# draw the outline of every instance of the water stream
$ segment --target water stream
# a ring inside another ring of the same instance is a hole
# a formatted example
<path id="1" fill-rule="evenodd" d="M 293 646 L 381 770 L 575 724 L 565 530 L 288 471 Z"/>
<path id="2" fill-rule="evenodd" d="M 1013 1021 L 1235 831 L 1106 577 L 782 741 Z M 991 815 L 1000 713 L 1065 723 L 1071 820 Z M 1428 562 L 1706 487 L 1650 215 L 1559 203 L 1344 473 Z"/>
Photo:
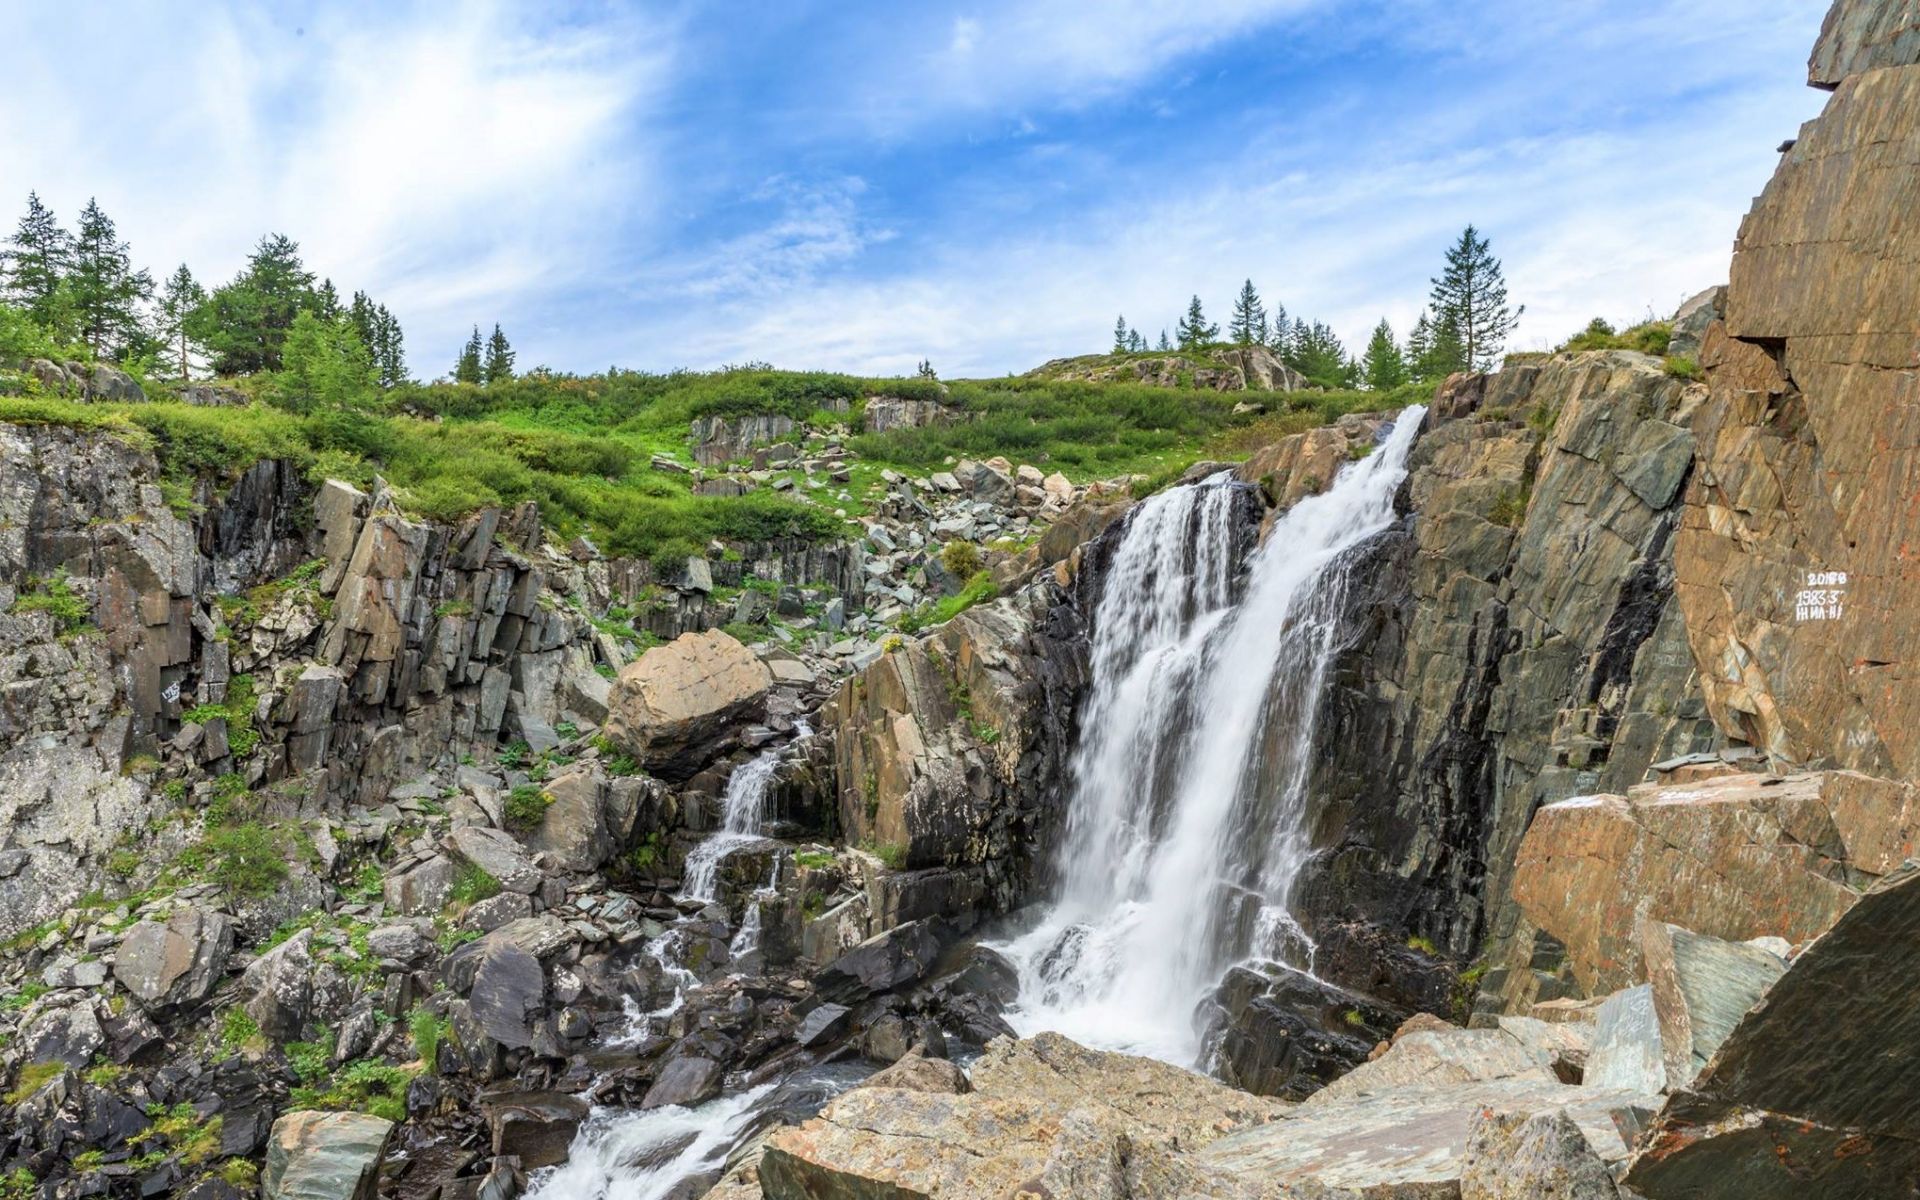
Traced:
<path id="1" fill-rule="evenodd" d="M 1106 575 L 1094 620 L 1091 689 L 1085 702 L 1055 900 L 1033 929 L 1001 946 L 1021 974 L 1021 995 L 1008 1020 L 1023 1034 L 1051 1028 L 1086 1044 L 1197 1066 L 1202 1051 L 1200 1007 L 1228 966 L 1253 959 L 1311 970 L 1313 946 L 1292 914 L 1292 888 L 1309 854 L 1311 741 L 1351 579 L 1354 549 L 1394 521 L 1393 503 L 1424 409 L 1404 411 L 1373 454 L 1345 466 L 1325 492 L 1296 502 L 1238 570 L 1229 531 L 1235 500 L 1226 476 L 1154 495 L 1133 515 Z"/>

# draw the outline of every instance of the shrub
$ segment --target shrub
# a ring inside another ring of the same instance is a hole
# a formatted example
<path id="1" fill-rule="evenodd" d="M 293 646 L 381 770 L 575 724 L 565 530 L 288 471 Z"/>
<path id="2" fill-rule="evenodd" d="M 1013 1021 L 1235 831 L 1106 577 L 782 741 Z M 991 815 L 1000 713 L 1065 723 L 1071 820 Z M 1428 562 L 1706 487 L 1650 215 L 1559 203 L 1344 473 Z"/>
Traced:
<path id="1" fill-rule="evenodd" d="M 1667 374 L 1680 379 L 1691 381 L 1700 379 L 1705 375 L 1697 360 L 1689 356 L 1681 355 L 1667 355 L 1664 360 L 1664 367 Z"/>
<path id="2" fill-rule="evenodd" d="M 62 569 L 41 580 L 30 581 L 27 591 L 17 596 L 10 611 L 14 613 L 45 612 L 53 617 L 59 634 L 64 636 L 78 632 L 86 626 L 90 614 L 86 602 L 74 592 L 66 572 Z"/>
<path id="3" fill-rule="evenodd" d="M 536 827 L 544 821 L 547 809 L 552 805 L 552 797 L 536 785 L 527 784 L 513 788 L 507 798 L 504 808 L 505 823 L 510 828 L 524 831 Z"/>
<path id="4" fill-rule="evenodd" d="M 259 896 L 271 894 L 289 876 L 285 846 L 279 831 L 254 822 L 210 829 L 197 849 L 207 879 L 237 894 Z"/>
<path id="5" fill-rule="evenodd" d="M 955 540 L 946 543 L 942 549 L 940 557 L 942 564 L 951 574 L 960 579 L 971 579 L 983 568 L 981 553 L 971 541 Z"/>

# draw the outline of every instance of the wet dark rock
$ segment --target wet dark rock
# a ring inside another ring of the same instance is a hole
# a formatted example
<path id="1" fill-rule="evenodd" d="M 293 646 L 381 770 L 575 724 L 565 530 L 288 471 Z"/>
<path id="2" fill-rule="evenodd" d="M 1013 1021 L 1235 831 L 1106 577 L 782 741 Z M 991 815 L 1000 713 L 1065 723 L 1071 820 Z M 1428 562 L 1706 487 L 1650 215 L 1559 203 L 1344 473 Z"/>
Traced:
<path id="1" fill-rule="evenodd" d="M 698 1104 L 719 1094 L 723 1070 L 721 1064 L 708 1058 L 689 1055 L 673 1059 L 663 1067 L 658 1078 L 640 1102 L 639 1108 L 649 1109 L 671 1105 L 689 1106 Z"/>
<path id="2" fill-rule="evenodd" d="M 580 1097 L 551 1092 L 528 1092 L 486 1100 L 484 1106 L 491 1131 L 493 1154 L 518 1157 L 522 1170 L 531 1171 L 566 1161 L 570 1144 L 589 1111 L 589 1104 Z"/>

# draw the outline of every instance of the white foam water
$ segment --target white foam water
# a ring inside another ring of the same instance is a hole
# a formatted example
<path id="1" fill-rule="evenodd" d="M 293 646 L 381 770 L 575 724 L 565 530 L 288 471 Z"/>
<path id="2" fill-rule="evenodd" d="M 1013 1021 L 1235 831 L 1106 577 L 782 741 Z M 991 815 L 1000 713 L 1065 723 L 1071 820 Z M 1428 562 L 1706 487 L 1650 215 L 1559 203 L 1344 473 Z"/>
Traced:
<path id="1" fill-rule="evenodd" d="M 618 1109 L 594 1109 L 573 1140 L 566 1164 L 533 1173 L 525 1200 L 663 1200 L 688 1179 L 717 1170 L 755 1115 L 755 1105 L 775 1087 L 769 1084 L 691 1108 L 671 1106 L 640 1112 Z"/>
<path id="2" fill-rule="evenodd" d="M 1092 681 L 1083 712 L 1054 903 L 1034 928 L 1000 947 L 1020 972 L 1021 994 L 1007 1018 L 1023 1035 L 1050 1028 L 1088 1044 L 1197 1066 L 1202 1050 L 1201 1006 L 1227 967 L 1255 959 L 1312 969 L 1312 943 L 1291 913 L 1292 887 L 1309 854 L 1311 744 L 1328 670 L 1335 656 L 1355 547 L 1388 527 L 1424 409 L 1403 411 L 1374 453 L 1345 467 L 1323 493 L 1301 499 L 1277 521 L 1238 579 L 1230 530 L 1236 500 L 1226 475 L 1150 497 L 1132 516 L 1108 569 L 1093 623 Z"/>

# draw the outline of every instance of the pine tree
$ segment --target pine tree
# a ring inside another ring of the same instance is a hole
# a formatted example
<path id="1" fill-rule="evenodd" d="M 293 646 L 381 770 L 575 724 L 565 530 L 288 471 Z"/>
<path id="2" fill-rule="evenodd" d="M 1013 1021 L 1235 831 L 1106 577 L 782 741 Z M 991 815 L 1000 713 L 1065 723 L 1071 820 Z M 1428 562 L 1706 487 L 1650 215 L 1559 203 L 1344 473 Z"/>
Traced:
<path id="1" fill-rule="evenodd" d="M 458 383 L 480 384 L 483 380 L 483 344 L 481 335 L 476 325 L 457 362 L 453 372 L 453 380 Z"/>
<path id="2" fill-rule="evenodd" d="M 1419 379 L 1427 378 L 1427 367 L 1432 345 L 1432 325 L 1428 312 L 1423 309 L 1409 333 L 1404 352 L 1404 360 L 1412 377 Z"/>
<path id="3" fill-rule="evenodd" d="M 1432 280 L 1432 304 L 1437 315 L 1451 316 L 1464 352 L 1464 369 L 1481 370 L 1493 366 L 1506 339 L 1516 325 L 1525 307 L 1510 310 L 1500 261 L 1491 255 L 1488 242 L 1469 224 L 1455 244 L 1448 250 L 1442 275 Z"/>
<path id="4" fill-rule="evenodd" d="M 325 320 L 331 321 L 340 315 L 341 309 L 338 293 L 330 278 L 325 278 L 315 293 L 316 306 L 314 311 Z"/>
<path id="5" fill-rule="evenodd" d="M 128 244 L 118 239 L 115 224 L 92 198 L 83 211 L 73 244 L 71 273 L 66 281 L 82 338 L 97 357 L 128 351 L 144 336 L 139 305 L 151 295 L 153 283 L 147 271 L 131 269 Z"/>
<path id="6" fill-rule="evenodd" d="M 488 341 L 483 370 L 484 383 L 490 384 L 509 381 L 514 377 L 513 364 L 515 356 L 500 326 L 497 322 Z"/>
<path id="7" fill-rule="evenodd" d="M 1450 312 L 1440 313 L 1433 324 L 1431 341 L 1419 372 L 1422 378 L 1440 379 L 1457 372 L 1468 370 L 1468 354 L 1457 318 Z"/>
<path id="8" fill-rule="evenodd" d="M 30 192 L 27 209 L 4 257 L 6 266 L 4 277 L 6 299 L 24 310 L 42 326 L 52 327 L 56 322 L 60 286 L 71 266 L 72 238 L 60 226 L 53 212 L 42 204 L 36 193 Z"/>
<path id="9" fill-rule="evenodd" d="M 1176 334 L 1180 348 L 1184 350 L 1193 350 L 1211 343 L 1219 334 L 1219 325 L 1207 323 L 1199 296 L 1195 295 L 1191 298 L 1186 315 L 1176 326 Z"/>
<path id="10" fill-rule="evenodd" d="M 282 347 L 283 368 L 270 380 L 270 397 L 280 406 L 301 413 L 323 410 L 364 410 L 373 402 L 377 376 L 370 353 L 347 316 L 322 317 L 315 308 L 306 308 L 297 314 Z"/>
<path id="11" fill-rule="evenodd" d="M 1173 346 L 1168 336 L 1168 334 L 1164 327 L 1160 332 L 1157 350 L 1164 352 L 1172 350 Z"/>
<path id="12" fill-rule="evenodd" d="M 1126 353 L 1130 348 L 1132 343 L 1129 329 L 1123 314 L 1117 318 L 1113 333 L 1114 339 L 1112 353 Z"/>
<path id="13" fill-rule="evenodd" d="M 407 382 L 403 334 L 397 318 L 383 304 L 375 307 L 372 319 L 374 338 L 373 352 L 380 387 L 391 389 Z"/>
<path id="14" fill-rule="evenodd" d="M 1129 330 L 1127 347 L 1128 352 L 1143 352 L 1148 350 L 1149 346 L 1143 335 L 1136 329 Z"/>
<path id="15" fill-rule="evenodd" d="M 918 378 L 931 381 L 937 379 L 937 374 L 930 361 L 924 359 L 919 361 L 916 372 Z"/>
<path id="16" fill-rule="evenodd" d="M 193 276 L 186 265 L 182 263 L 163 285 L 157 308 L 157 335 L 166 345 L 170 354 L 177 351 L 180 380 L 190 379 L 192 355 L 200 348 L 188 332 L 188 318 L 207 298 L 205 290 Z"/>
<path id="17" fill-rule="evenodd" d="M 1383 318 L 1375 328 L 1362 360 L 1362 374 L 1367 386 L 1374 390 L 1390 390 L 1405 382 L 1407 375 L 1406 364 L 1400 348 L 1396 343 L 1389 323 Z"/>
<path id="18" fill-rule="evenodd" d="M 215 374 L 230 375 L 279 370 L 285 340 L 299 312 L 316 310 L 319 304 L 314 288 L 315 276 L 304 268 L 297 243 L 284 235 L 272 234 L 261 238 L 245 267 L 233 281 L 215 289 L 209 297 L 189 318 L 190 333 L 209 349 Z"/>
<path id="19" fill-rule="evenodd" d="M 1313 383 L 1328 388 L 1347 386 L 1352 382 L 1353 374 L 1345 349 L 1330 327 L 1319 321 L 1310 326 L 1297 320 L 1294 327 L 1291 364 Z"/>
<path id="20" fill-rule="evenodd" d="M 376 326 L 376 307 L 364 291 L 355 290 L 347 309 L 348 319 L 371 353 L 378 359 L 379 331 Z"/>
<path id="21" fill-rule="evenodd" d="M 1288 359 L 1290 352 L 1290 336 L 1291 332 L 1289 318 L 1284 305 L 1275 303 L 1270 331 L 1266 343 L 1273 352 L 1284 361 Z"/>
<path id="22" fill-rule="evenodd" d="M 1229 334 L 1232 341 L 1241 347 L 1266 342 L 1268 335 L 1267 314 L 1250 278 L 1244 284 L 1235 302 L 1229 326 Z"/>

